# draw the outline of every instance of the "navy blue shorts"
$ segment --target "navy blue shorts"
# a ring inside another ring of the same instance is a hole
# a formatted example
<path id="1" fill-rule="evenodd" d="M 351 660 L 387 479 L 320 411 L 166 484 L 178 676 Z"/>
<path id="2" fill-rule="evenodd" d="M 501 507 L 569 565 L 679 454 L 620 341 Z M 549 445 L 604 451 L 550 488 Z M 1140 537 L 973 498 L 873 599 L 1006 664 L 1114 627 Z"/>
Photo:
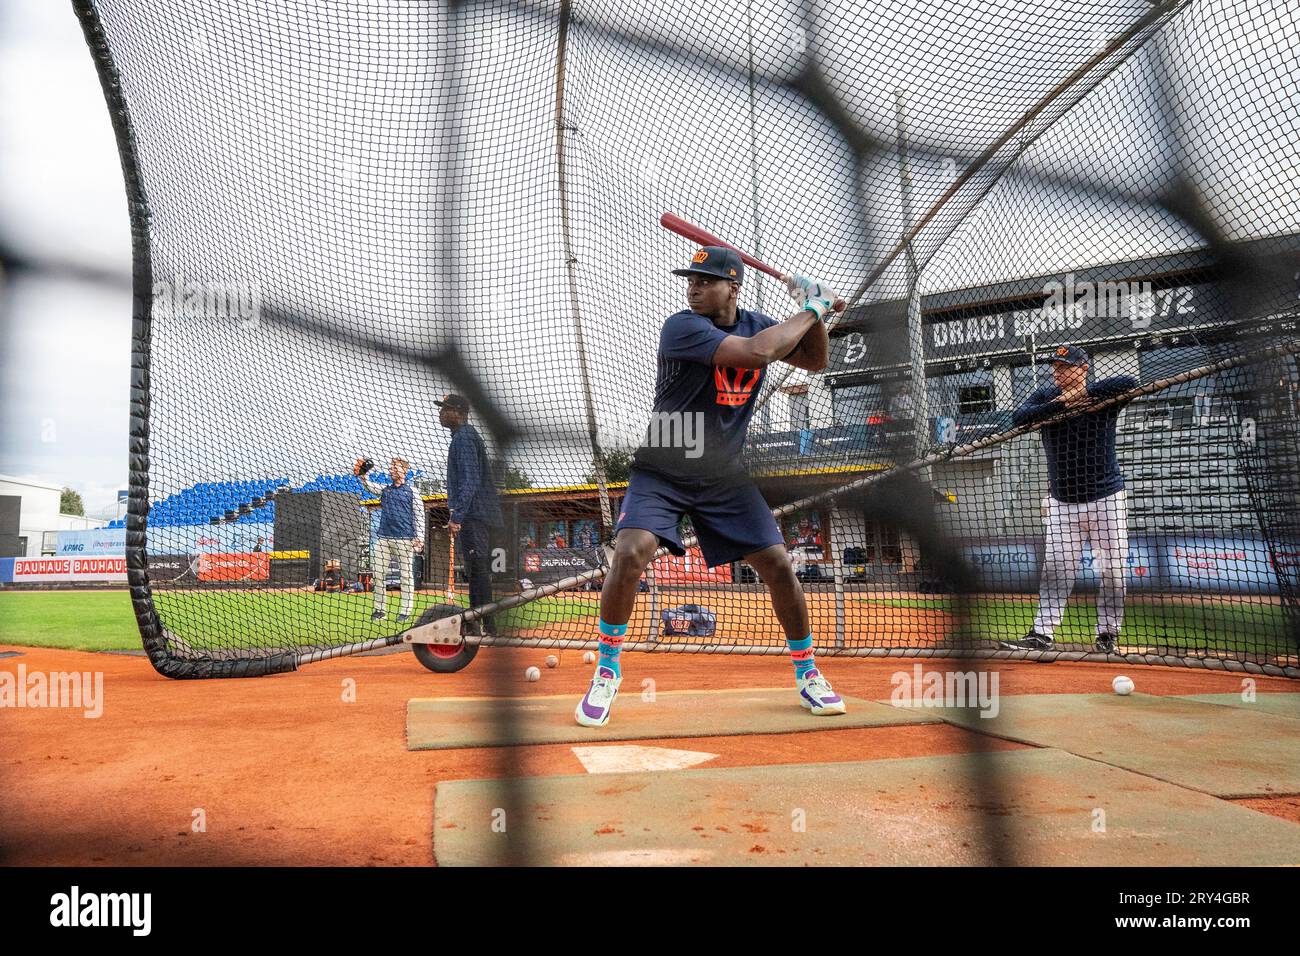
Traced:
<path id="1" fill-rule="evenodd" d="M 746 477 L 723 479 L 697 484 L 678 483 L 656 472 L 633 467 L 615 530 L 634 528 L 650 531 L 678 557 L 686 554 L 677 529 L 682 515 L 689 516 L 708 567 L 727 564 L 776 544 L 784 544 L 784 540 L 768 505 L 755 485 Z"/>

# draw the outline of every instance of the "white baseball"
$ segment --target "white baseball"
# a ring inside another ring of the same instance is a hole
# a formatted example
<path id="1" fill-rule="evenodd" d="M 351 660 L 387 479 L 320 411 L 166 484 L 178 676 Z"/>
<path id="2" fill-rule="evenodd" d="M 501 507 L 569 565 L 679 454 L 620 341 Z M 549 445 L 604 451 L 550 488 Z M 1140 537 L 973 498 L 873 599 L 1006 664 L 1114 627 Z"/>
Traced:
<path id="1" fill-rule="evenodd" d="M 1131 678 L 1123 675 L 1118 675 L 1113 679 L 1112 684 L 1113 690 L 1117 695 L 1126 696 L 1134 692 L 1135 686 Z"/>
<path id="2" fill-rule="evenodd" d="M 596 659 L 596 655 L 593 651 L 589 651 L 584 654 L 583 659 L 584 664 L 590 664 L 595 663 Z"/>
<path id="3" fill-rule="evenodd" d="M 558 666 L 559 662 L 558 658 L 554 655 L 548 655 L 545 659 L 545 663 L 548 668 L 554 668 Z"/>
<path id="4" fill-rule="evenodd" d="M 535 666 L 531 666 L 526 669 L 524 676 L 525 680 L 529 682 L 535 682 L 539 680 L 541 675 L 539 668 Z"/>

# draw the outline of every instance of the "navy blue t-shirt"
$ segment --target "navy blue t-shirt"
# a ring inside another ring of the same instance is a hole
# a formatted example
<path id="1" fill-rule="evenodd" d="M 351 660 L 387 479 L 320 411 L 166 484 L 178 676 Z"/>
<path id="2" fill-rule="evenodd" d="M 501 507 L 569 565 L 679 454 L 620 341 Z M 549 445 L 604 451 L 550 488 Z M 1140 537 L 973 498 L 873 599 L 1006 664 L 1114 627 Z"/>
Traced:
<path id="1" fill-rule="evenodd" d="M 671 315 L 662 326 L 658 351 L 655 397 L 645 441 L 634 455 L 633 464 L 678 479 L 706 479 L 745 475 L 741 457 L 745 435 L 767 370 L 713 366 L 712 359 L 720 343 L 731 334 L 748 338 L 779 322 L 761 313 L 738 308 L 736 324 L 728 327 L 717 326 L 710 318 L 688 310 Z"/>
<path id="2" fill-rule="evenodd" d="M 1076 503 L 1095 501 L 1122 490 L 1126 486 L 1116 458 L 1116 423 L 1124 403 L 1118 403 L 1101 410 L 1074 415 L 1040 430 L 1048 468 L 1050 494 L 1058 501 Z M 1013 413 L 1013 423 L 1018 426 L 1049 417 L 1063 411 L 1066 406 L 1060 401 L 1061 389 L 1052 380 L 1035 390 Z M 1098 399 L 1112 398 L 1137 386 L 1137 379 L 1131 376 L 1113 376 L 1088 385 L 1088 396 Z"/>

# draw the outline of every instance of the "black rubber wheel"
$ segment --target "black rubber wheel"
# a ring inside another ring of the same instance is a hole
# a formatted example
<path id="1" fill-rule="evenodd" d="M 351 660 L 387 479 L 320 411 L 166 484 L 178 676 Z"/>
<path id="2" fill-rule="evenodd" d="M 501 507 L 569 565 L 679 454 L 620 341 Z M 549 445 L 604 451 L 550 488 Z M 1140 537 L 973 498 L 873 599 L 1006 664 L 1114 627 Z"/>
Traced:
<path id="1" fill-rule="evenodd" d="M 412 647 L 417 660 L 427 669 L 436 673 L 453 673 L 461 670 L 473 660 L 478 650 L 478 645 L 463 644 L 457 645 L 414 643 Z M 417 626 L 425 624 L 461 613 L 465 609 L 455 605 L 441 604 L 429 607 L 420 616 Z"/>

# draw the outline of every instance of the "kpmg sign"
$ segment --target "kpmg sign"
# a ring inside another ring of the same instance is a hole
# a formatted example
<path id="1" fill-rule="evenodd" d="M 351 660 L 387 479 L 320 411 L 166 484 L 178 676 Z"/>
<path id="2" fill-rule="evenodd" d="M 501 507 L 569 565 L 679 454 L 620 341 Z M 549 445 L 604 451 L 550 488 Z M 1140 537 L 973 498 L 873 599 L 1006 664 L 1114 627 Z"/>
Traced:
<path id="1" fill-rule="evenodd" d="M 105 528 L 79 531 L 60 531 L 56 533 L 57 546 L 56 553 L 60 556 L 121 556 L 125 555 L 126 539 L 126 532 L 124 528 L 112 529 Z"/>

